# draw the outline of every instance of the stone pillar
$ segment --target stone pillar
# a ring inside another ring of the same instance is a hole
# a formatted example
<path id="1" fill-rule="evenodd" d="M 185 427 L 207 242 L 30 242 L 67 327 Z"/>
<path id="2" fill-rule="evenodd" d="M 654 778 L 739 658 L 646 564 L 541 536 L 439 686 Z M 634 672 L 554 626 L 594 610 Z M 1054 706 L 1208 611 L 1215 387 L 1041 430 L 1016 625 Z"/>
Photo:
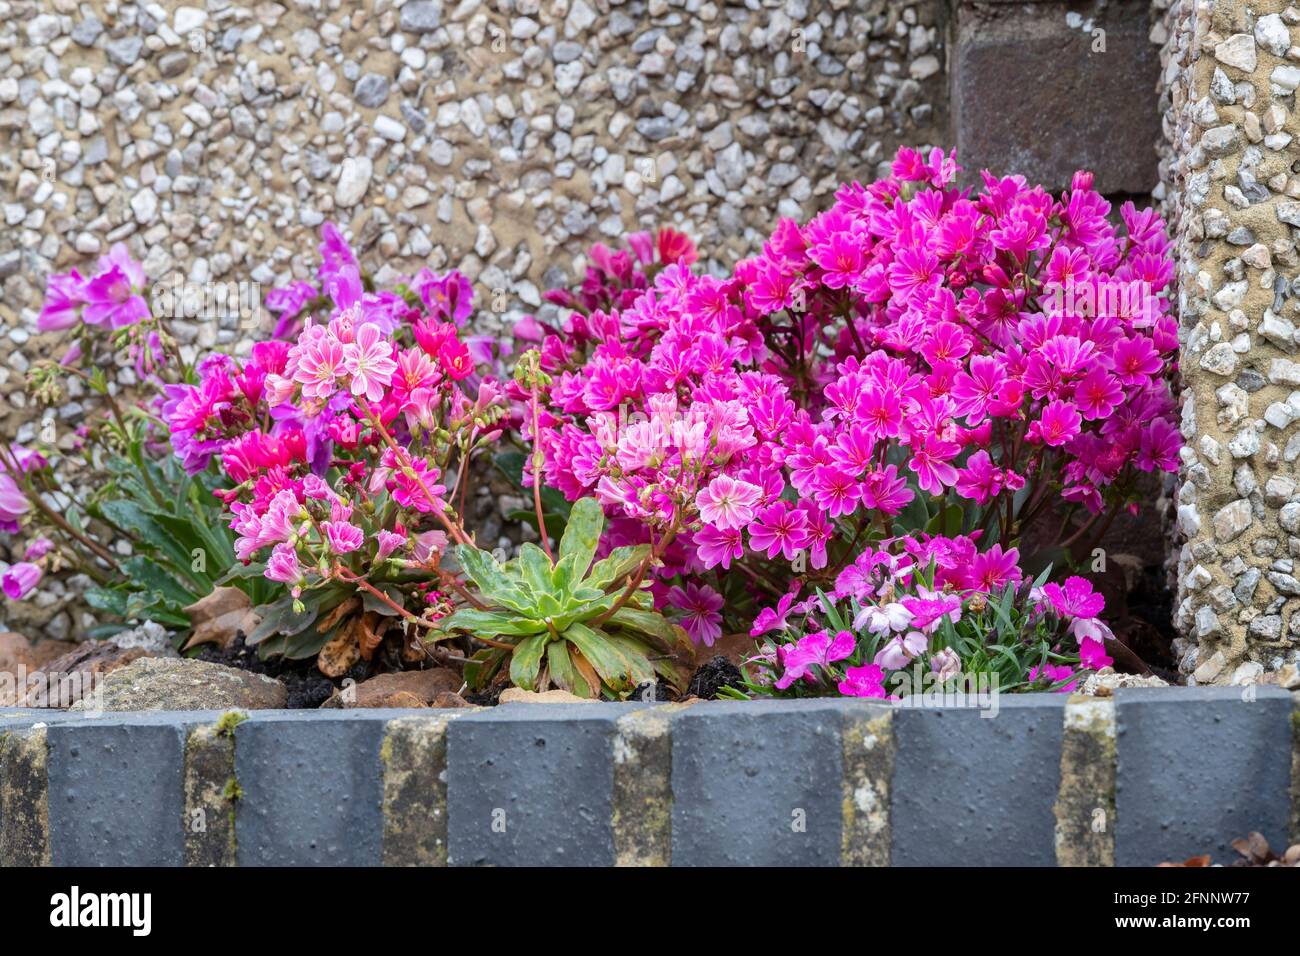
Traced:
<path id="1" fill-rule="evenodd" d="M 1179 557 L 1176 624 L 1183 636 L 1176 644 L 1181 670 L 1197 683 L 1240 683 L 1300 661 L 1300 589 L 1293 564 L 1300 555 L 1300 426 L 1300 361 L 1296 323 L 1300 307 L 1300 262 L 1295 243 L 1300 216 L 1300 148 L 1296 96 L 1300 72 L 1300 8 L 1281 0 L 1174 0 L 1166 13 L 1161 82 L 1166 146 L 1161 166 L 1163 198 L 1175 237 L 1179 288 L 1183 429 L 1187 441 L 1177 502 L 1178 527 L 1185 538 Z"/>

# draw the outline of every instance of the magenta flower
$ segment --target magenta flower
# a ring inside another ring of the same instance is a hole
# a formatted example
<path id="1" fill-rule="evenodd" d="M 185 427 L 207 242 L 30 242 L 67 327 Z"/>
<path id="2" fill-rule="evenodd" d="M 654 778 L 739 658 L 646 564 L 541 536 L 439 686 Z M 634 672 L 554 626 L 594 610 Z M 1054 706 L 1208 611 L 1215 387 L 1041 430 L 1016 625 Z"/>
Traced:
<path id="1" fill-rule="evenodd" d="M 38 565 L 28 562 L 20 562 L 10 566 L 0 579 L 4 594 L 11 600 L 21 600 L 30 594 L 41 580 L 42 570 Z"/>
<path id="2" fill-rule="evenodd" d="M 74 269 L 67 273 L 52 275 L 47 280 L 45 301 L 37 318 L 37 329 L 42 332 L 63 330 L 75 326 L 80 319 L 80 311 L 85 303 L 85 279 Z"/>
<path id="3" fill-rule="evenodd" d="M 1004 552 L 1000 544 L 995 544 L 988 551 L 977 554 L 970 568 L 970 573 L 975 589 L 985 593 L 996 593 L 1010 584 L 1018 583 L 1022 576 L 1018 563 L 1019 555 L 1017 548 L 1012 548 Z"/>
<path id="4" fill-rule="evenodd" d="M 1037 666 L 1031 667 L 1028 672 L 1027 678 L 1031 683 L 1044 678 L 1051 684 L 1067 680 L 1076 673 L 1070 666 L 1058 666 L 1046 662 L 1041 668 Z M 1063 693 L 1072 692 L 1077 683 L 1077 679 L 1056 689 L 1056 692 Z"/>
<path id="5" fill-rule="evenodd" d="M 797 591 L 790 591 L 779 600 L 776 608 L 764 607 L 756 617 L 750 632 L 750 637 L 758 637 L 770 631 L 777 630 L 783 630 L 787 625 L 786 620 L 792 605 L 797 595 Z"/>
<path id="6" fill-rule="evenodd" d="M 822 631 L 805 635 L 795 643 L 781 646 L 779 650 L 784 670 L 781 676 L 774 684 L 777 689 L 787 689 L 794 681 L 802 678 L 809 679 L 813 678 L 812 667 L 825 667 L 834 662 L 851 656 L 856 648 L 856 641 L 851 632 L 842 630 L 832 637 L 828 632 Z"/>
<path id="7" fill-rule="evenodd" d="M 137 323 L 150 317 L 149 306 L 139 292 L 145 284 L 144 268 L 131 259 L 126 247 L 122 242 L 111 247 L 110 252 L 98 261 L 99 271 L 86 282 L 82 289 L 86 304 L 82 312 L 83 321 L 92 325 L 108 325 L 116 329 Z"/>
<path id="8" fill-rule="evenodd" d="M 1123 399 L 1123 391 L 1114 377 L 1100 367 L 1094 367 L 1076 386 L 1074 398 L 1083 418 L 1090 420 L 1106 419 Z"/>
<path id="9" fill-rule="evenodd" d="M 1080 643 L 1080 656 L 1081 666 L 1086 669 L 1096 670 L 1113 665 L 1113 659 L 1106 654 L 1103 642 L 1093 638 L 1084 638 Z"/>
<path id="10" fill-rule="evenodd" d="M 741 558 L 744 553 L 743 535 L 741 529 L 720 530 L 710 525 L 706 525 L 694 535 L 697 556 L 707 570 L 720 565 L 724 570 L 730 568 L 731 561 Z"/>
<path id="11" fill-rule="evenodd" d="M 682 626 L 695 643 L 711 647 L 721 633 L 723 598 L 711 586 L 688 583 L 684 587 L 676 586 L 670 589 L 667 596 L 669 605 L 682 613 Z"/>
<path id="12" fill-rule="evenodd" d="M 842 695 L 863 698 L 883 698 L 887 696 L 883 686 L 884 673 L 881 667 L 875 664 L 846 667 L 844 678 L 838 683 L 837 688 Z"/>
<path id="13" fill-rule="evenodd" d="M 1095 592 L 1090 581 L 1082 576 L 1072 576 L 1067 578 L 1063 586 L 1054 582 L 1043 585 L 1042 592 L 1057 613 L 1064 618 L 1094 618 L 1099 616 L 1105 608 L 1105 596 Z"/>
<path id="14" fill-rule="evenodd" d="M 764 551 L 769 559 L 781 553 L 788 561 L 793 561 L 799 551 L 807 546 L 810 536 L 808 531 L 806 517 L 802 511 L 791 509 L 787 502 L 779 501 L 759 512 L 757 521 L 750 526 L 750 542 L 755 551 Z"/>
<path id="15" fill-rule="evenodd" d="M 1030 426 L 1029 435 L 1053 447 L 1064 446 L 1079 434 L 1082 419 L 1075 407 L 1069 402 L 1057 400 L 1050 403 L 1043 409 L 1041 418 Z"/>

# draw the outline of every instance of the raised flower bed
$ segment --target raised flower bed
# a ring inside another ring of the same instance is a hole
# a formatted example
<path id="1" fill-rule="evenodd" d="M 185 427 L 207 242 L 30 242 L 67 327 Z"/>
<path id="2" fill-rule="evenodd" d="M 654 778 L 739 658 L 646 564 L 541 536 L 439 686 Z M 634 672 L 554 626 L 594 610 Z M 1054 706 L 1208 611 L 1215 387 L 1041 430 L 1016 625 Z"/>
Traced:
<path id="1" fill-rule="evenodd" d="M 909 707 L 869 701 L 819 700 L 751 703 L 508 705 L 477 710 L 296 712 L 113 714 L 94 719 L 63 713 L 0 714 L 0 865 L 305 865 L 719 865 L 1144 866 L 1210 852 L 1221 860 L 1232 840 L 1254 829 L 1282 848 L 1300 834 L 1300 714 L 1291 695 L 1276 688 L 1121 689 L 1113 700 L 1038 693 L 1003 697 L 995 718 L 975 707 Z"/>

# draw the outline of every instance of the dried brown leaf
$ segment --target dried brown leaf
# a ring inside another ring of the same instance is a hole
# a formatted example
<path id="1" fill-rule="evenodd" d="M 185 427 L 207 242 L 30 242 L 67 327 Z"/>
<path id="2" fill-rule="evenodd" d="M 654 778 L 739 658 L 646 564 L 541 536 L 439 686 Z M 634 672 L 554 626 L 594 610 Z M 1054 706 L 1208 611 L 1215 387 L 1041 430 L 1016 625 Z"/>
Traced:
<path id="1" fill-rule="evenodd" d="M 360 618 L 355 618 L 341 627 L 336 637 L 327 643 L 318 654 L 317 667 L 326 677 L 339 678 L 346 674 L 361 658 L 359 642 Z"/>
<path id="2" fill-rule="evenodd" d="M 250 599 L 242 590 L 234 587 L 217 587 L 207 595 L 184 609 L 191 621 L 193 633 L 184 646 L 185 650 L 205 644 L 213 644 L 223 649 L 229 646 L 240 632 L 247 634 L 255 629 L 261 617 L 252 610 Z"/>

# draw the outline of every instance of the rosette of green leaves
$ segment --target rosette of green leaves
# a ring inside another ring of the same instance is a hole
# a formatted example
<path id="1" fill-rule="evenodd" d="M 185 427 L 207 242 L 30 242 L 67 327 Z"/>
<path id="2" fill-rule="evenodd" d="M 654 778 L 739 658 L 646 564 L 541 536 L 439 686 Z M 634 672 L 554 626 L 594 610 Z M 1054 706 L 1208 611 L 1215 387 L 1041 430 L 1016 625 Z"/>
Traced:
<path id="1" fill-rule="evenodd" d="M 588 497 L 574 503 L 554 563 L 539 546 L 526 542 L 517 559 L 502 565 L 489 553 L 468 545 L 459 545 L 455 553 L 483 608 L 459 609 L 442 623 L 445 630 L 465 632 L 493 645 L 475 654 L 465 670 L 466 679 L 475 689 L 487 685 L 508 662 L 511 683 L 526 690 L 540 691 L 556 687 L 586 698 L 624 698 L 643 684 L 654 684 L 659 677 L 680 688 L 685 676 L 674 658 L 691 648 L 684 630 L 654 610 L 650 592 L 635 585 L 625 599 L 629 578 L 638 579 L 650 552 L 649 545 L 620 547 L 593 564 L 605 519 L 597 501 Z"/>

